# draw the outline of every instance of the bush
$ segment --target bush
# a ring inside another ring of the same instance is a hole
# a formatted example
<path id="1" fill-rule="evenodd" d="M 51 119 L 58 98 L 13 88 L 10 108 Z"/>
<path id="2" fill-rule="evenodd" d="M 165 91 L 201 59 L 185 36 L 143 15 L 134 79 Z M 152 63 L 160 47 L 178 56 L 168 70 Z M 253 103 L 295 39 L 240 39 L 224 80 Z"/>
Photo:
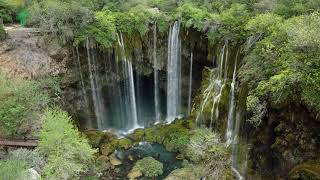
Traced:
<path id="1" fill-rule="evenodd" d="M 19 160 L 8 160 L 4 161 L 0 161 L 0 179 L 3 180 L 19 180 L 23 175 L 23 174 L 28 168 L 27 162 Z"/>
<path id="2" fill-rule="evenodd" d="M 93 19 L 93 12 L 80 1 L 70 0 L 72 1 L 68 1 L 54 0 L 56 1 L 48 0 L 43 1 L 35 2 L 30 8 L 31 23 L 40 27 L 41 31 L 49 35 L 53 38 L 57 38 L 63 43 L 67 43 L 73 40 L 76 34 L 85 30 L 90 23 Z"/>
<path id="3" fill-rule="evenodd" d="M 145 157 L 144 159 L 138 160 L 134 168 L 138 168 L 146 177 L 156 177 L 163 174 L 163 164 L 155 159 L 151 157 Z"/>
<path id="4" fill-rule="evenodd" d="M 14 21 L 15 11 L 14 7 L 13 7 L 10 5 L 5 1 L 1 0 L 0 3 L 0 19 L 2 19 L 4 23 L 12 23 Z"/>
<path id="5" fill-rule="evenodd" d="M 26 149 L 21 148 L 10 152 L 9 153 L 9 157 L 8 159 L 12 161 L 22 161 L 27 163 L 25 164 L 29 167 L 27 168 L 32 168 L 38 171 L 39 172 L 44 165 L 45 162 L 44 161 L 40 155 L 39 155 L 37 151 L 34 151 Z"/>
<path id="6" fill-rule="evenodd" d="M 0 41 L 4 40 L 6 37 L 6 31 L 5 31 L 3 26 L 0 21 Z"/>
<path id="7" fill-rule="evenodd" d="M 207 157 L 210 153 L 209 154 L 209 149 L 214 146 L 218 144 L 219 144 L 219 137 L 214 133 L 211 130 L 202 128 L 200 129 L 196 129 L 190 139 L 190 142 L 187 147 L 186 152 L 187 157 L 194 162 L 199 162 L 207 158 Z"/>
<path id="8" fill-rule="evenodd" d="M 70 179 L 77 178 L 79 174 L 83 172 L 88 168 L 88 163 L 93 159 L 93 155 L 96 151 L 92 149 L 88 143 L 87 139 L 81 136 L 77 129 L 73 126 L 71 122 L 71 118 L 68 113 L 56 108 L 45 111 L 44 120 L 42 129 L 40 133 L 40 139 L 39 144 L 37 149 L 42 156 L 46 157 L 47 163 L 44 168 L 43 174 L 46 179 Z"/>
<path id="9" fill-rule="evenodd" d="M 25 8 L 24 8 L 20 10 L 16 18 L 17 18 L 17 19 L 20 23 L 22 26 L 26 26 L 28 21 L 28 19 L 30 15 L 29 11 Z"/>
<path id="10" fill-rule="evenodd" d="M 0 102 L 0 123 L 4 128 L 7 134 L 11 136 L 20 135 L 27 132 L 30 125 L 38 118 L 37 115 L 48 102 L 49 101 L 48 94 L 43 90 L 38 82 L 31 80 L 15 79 L 11 79 L 5 75 L 0 73 Z"/>

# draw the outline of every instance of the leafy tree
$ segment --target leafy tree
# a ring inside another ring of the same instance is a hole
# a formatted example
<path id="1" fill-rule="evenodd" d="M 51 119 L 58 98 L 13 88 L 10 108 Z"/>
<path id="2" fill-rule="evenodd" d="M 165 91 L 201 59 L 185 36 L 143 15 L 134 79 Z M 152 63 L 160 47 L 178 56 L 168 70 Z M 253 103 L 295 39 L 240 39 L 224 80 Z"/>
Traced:
<path id="1" fill-rule="evenodd" d="M 92 22 L 94 16 L 92 11 L 88 7 L 84 6 L 87 5 L 82 1 L 77 1 L 73 0 L 69 1 L 57 0 L 46 0 L 42 1 L 37 1 L 30 7 L 31 19 L 31 23 L 39 26 L 42 31 L 51 37 L 56 38 L 56 37 L 63 43 L 67 43 L 73 40 L 76 34 L 80 32 L 85 30 L 88 25 Z"/>
<path id="2" fill-rule="evenodd" d="M 49 100 L 48 94 L 42 90 L 40 83 L 32 80 L 16 79 L 12 79 L 8 77 L 4 74 L 0 72 L 0 101 L 1 99 L 0 108 L 0 122 L 6 131 L 7 135 L 14 136 L 23 133 L 28 130 L 28 126 L 33 123 L 36 119 L 40 119 L 37 117 L 37 113 L 41 111 L 43 107 L 45 107 Z"/>
<path id="3" fill-rule="evenodd" d="M 314 12 L 320 9 L 320 1 L 314 0 L 277 0 L 276 2 L 275 0 L 274 10 L 273 8 L 274 13 L 281 15 L 287 18 L 289 17 L 296 16 L 304 14 L 306 14 Z"/>
<path id="4" fill-rule="evenodd" d="M 146 157 L 142 159 L 137 161 L 134 168 L 138 168 L 146 177 L 155 177 L 159 176 L 163 174 L 163 164 L 155 159 L 151 157 Z"/>
<path id="5" fill-rule="evenodd" d="M 40 134 L 40 139 L 39 144 L 37 148 L 40 154 L 46 157 L 47 163 L 44 168 L 43 173 L 44 177 L 48 179 L 70 179 L 78 177 L 80 173 L 84 172 L 87 168 L 89 163 L 92 159 L 95 152 L 90 146 L 85 138 L 81 136 L 77 129 L 72 123 L 71 117 L 68 114 L 68 113 L 56 108 L 50 109 L 45 112 L 43 125 Z"/>
<path id="6" fill-rule="evenodd" d="M 242 4 L 232 4 L 230 8 L 223 11 L 219 14 L 213 14 L 209 22 L 211 27 L 208 32 L 207 34 L 209 39 L 213 43 L 218 43 L 226 39 L 236 43 L 242 43 L 246 40 L 247 36 L 247 32 L 245 29 L 245 25 L 248 21 L 251 15 L 249 10 L 248 10 L 246 5 Z"/>
<path id="7" fill-rule="evenodd" d="M 15 11 L 14 7 L 8 4 L 7 1 L 1 0 L 0 3 L 0 19 L 2 19 L 4 23 L 12 23 L 14 21 Z"/>
<path id="8" fill-rule="evenodd" d="M 95 13 L 95 20 L 92 24 L 88 26 L 86 30 L 78 33 L 76 36 L 75 40 L 75 44 L 79 44 L 87 39 L 87 37 L 93 38 L 97 42 L 106 48 L 112 47 L 116 41 L 116 34 L 115 17 L 108 11 L 100 11 Z"/>
<path id="9" fill-rule="evenodd" d="M 210 15 L 206 9 L 204 8 L 199 8 L 194 6 L 194 4 L 190 3 L 186 3 L 176 9 L 177 13 L 177 15 L 176 13 L 177 18 L 182 19 L 182 22 L 187 28 L 192 27 L 193 27 L 199 30 L 200 31 L 204 30 L 204 28 L 207 22 L 210 17 Z"/>
<path id="10" fill-rule="evenodd" d="M 320 112 L 320 97 L 316 92 L 320 89 L 319 84 L 320 80 L 318 70 L 320 66 L 319 54 L 320 40 L 317 34 L 320 26 L 319 22 L 320 18 L 319 13 L 313 13 L 309 15 L 294 17 L 284 21 L 279 19 L 270 24 L 271 19 L 276 19 L 275 16 L 265 15 L 260 15 L 257 19 L 265 19 L 261 16 L 270 16 L 263 21 L 255 20 L 250 21 L 248 26 L 250 30 L 257 31 L 257 26 L 260 32 L 264 32 L 264 35 L 251 52 L 245 58 L 245 64 L 242 68 L 240 76 L 243 80 L 249 82 L 251 91 L 249 92 L 250 96 L 247 103 L 249 107 L 253 107 L 252 102 L 255 102 L 257 108 L 251 108 L 249 112 L 262 112 L 265 101 L 269 101 L 272 107 L 282 107 L 294 102 L 303 104 L 317 116 Z"/>

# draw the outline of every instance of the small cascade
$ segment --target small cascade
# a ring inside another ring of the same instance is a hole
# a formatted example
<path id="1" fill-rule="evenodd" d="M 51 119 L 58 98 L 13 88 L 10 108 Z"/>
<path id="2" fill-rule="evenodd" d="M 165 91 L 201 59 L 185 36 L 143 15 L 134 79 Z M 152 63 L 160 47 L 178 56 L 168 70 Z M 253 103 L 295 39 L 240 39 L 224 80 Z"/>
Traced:
<path id="1" fill-rule="evenodd" d="M 125 78 L 129 80 L 124 82 L 124 91 L 125 103 L 126 107 L 130 107 L 130 110 L 127 110 L 127 117 L 132 119 L 130 123 L 128 123 L 127 128 L 130 131 L 139 128 L 138 122 L 137 111 L 136 102 L 135 89 L 133 73 L 132 62 L 126 58 L 125 49 L 125 48 L 122 35 L 121 32 L 118 38 L 118 42 L 122 52 L 122 66 Z"/>
<path id="2" fill-rule="evenodd" d="M 192 77 L 193 61 L 193 52 L 191 52 L 190 62 L 189 75 L 189 85 L 188 100 L 188 114 L 189 116 L 191 112 L 191 108 L 192 94 Z"/>
<path id="3" fill-rule="evenodd" d="M 239 167 L 238 166 L 239 162 L 238 158 L 239 142 L 240 144 L 239 139 L 240 125 L 241 121 L 239 117 L 239 115 L 236 119 L 236 121 L 233 134 L 232 148 L 231 163 L 231 168 L 234 173 L 237 177 L 238 180 L 244 180 L 244 178 L 239 171 Z"/>
<path id="4" fill-rule="evenodd" d="M 196 122 L 198 122 L 204 110 L 204 108 L 208 105 L 210 98 L 212 101 L 211 115 L 210 122 L 210 128 L 212 128 L 214 120 L 218 119 L 219 117 L 219 105 L 221 97 L 227 78 L 227 70 L 228 56 L 228 51 L 227 40 L 220 51 L 221 51 L 218 56 L 218 61 L 217 63 L 218 67 L 216 67 L 217 71 L 215 76 L 213 71 L 216 71 L 212 69 L 210 75 L 211 73 L 210 81 L 207 88 L 206 89 L 203 94 L 203 99 L 201 105 L 200 111 L 198 113 L 196 120 Z M 215 64 L 215 60 L 213 60 L 214 65 Z"/>
<path id="5" fill-rule="evenodd" d="M 176 118 L 180 116 L 181 114 L 181 59 L 181 42 L 179 36 L 180 28 L 180 24 L 177 20 L 173 25 L 174 26 L 170 26 L 169 36 L 168 43 L 168 52 L 167 75 L 167 116 L 166 121 L 170 123 L 171 122 Z"/>
<path id="6" fill-rule="evenodd" d="M 129 87 L 130 91 L 130 96 L 131 106 L 133 122 L 132 123 L 132 128 L 130 129 L 135 129 L 139 127 L 138 123 L 137 114 L 136 100 L 135 95 L 134 81 L 133 76 L 133 72 L 132 65 L 131 61 L 127 61 L 128 65 L 128 71 L 130 83 Z"/>
<path id="7" fill-rule="evenodd" d="M 213 99 L 212 101 L 213 103 L 211 111 L 211 115 L 210 128 L 212 128 L 214 119 L 217 120 L 219 117 L 219 105 L 223 89 L 224 89 L 227 78 L 227 72 L 228 54 L 228 48 L 227 43 L 226 41 L 221 51 L 220 63 L 218 68 L 219 70 L 218 75 L 219 73 L 219 77 L 215 80 L 215 84 L 217 84 L 217 86 L 218 94 L 212 97 Z"/>
<path id="8" fill-rule="evenodd" d="M 155 22 L 153 32 L 153 59 L 154 77 L 154 94 L 155 112 L 155 117 L 156 123 L 159 123 L 160 121 L 160 115 L 161 117 L 160 110 L 160 105 L 159 88 L 159 75 L 158 68 L 157 55 L 156 53 L 157 49 L 156 45 L 157 41 L 157 24 L 155 20 Z"/>
<path id="9" fill-rule="evenodd" d="M 235 101 L 235 87 L 237 64 L 237 60 L 238 54 L 237 52 L 237 56 L 236 56 L 234 68 L 232 81 L 230 91 L 230 100 L 228 114 L 228 121 L 226 133 L 226 143 L 228 147 L 232 142 L 234 137 L 234 135 L 233 137 L 234 125 L 234 119 Z"/>
<path id="10" fill-rule="evenodd" d="M 78 47 L 76 47 L 76 54 L 77 64 L 79 72 L 81 84 L 81 89 L 83 94 L 84 100 L 87 106 L 88 106 L 88 102 L 89 102 L 88 100 L 86 91 L 84 81 L 83 74 L 81 66 L 82 66 L 80 60 L 80 56 Z"/>
<path id="11" fill-rule="evenodd" d="M 106 112 L 102 96 L 101 92 L 101 88 L 99 85 L 97 71 L 96 61 L 95 52 L 92 51 L 89 45 L 89 39 L 87 39 L 86 44 L 87 53 L 87 57 L 89 69 L 89 74 L 91 89 L 93 102 L 95 114 L 97 122 L 97 128 L 99 129 L 103 129 L 105 124 L 106 116 Z"/>

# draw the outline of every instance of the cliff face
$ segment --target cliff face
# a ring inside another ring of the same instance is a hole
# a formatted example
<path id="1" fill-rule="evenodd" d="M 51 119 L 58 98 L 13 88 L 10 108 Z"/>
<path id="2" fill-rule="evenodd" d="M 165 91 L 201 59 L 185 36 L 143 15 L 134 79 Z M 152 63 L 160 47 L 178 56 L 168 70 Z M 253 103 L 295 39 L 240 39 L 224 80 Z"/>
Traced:
<path id="1" fill-rule="evenodd" d="M 236 116 L 234 121 L 240 121 L 241 125 L 239 135 L 242 142 L 247 141 L 250 147 L 248 150 L 239 150 L 239 152 L 248 153 L 248 168 L 257 174 L 266 177 L 278 178 L 299 177 L 306 171 L 310 172 L 308 168 L 310 163 L 318 167 L 319 163 L 320 145 L 319 129 L 320 123 L 317 117 L 312 116 L 308 109 L 298 103 L 282 107 L 272 107 L 267 104 L 265 113 L 259 126 L 255 126 L 246 121 L 251 116 L 245 112 L 247 90 L 242 82 L 236 81 L 235 97 L 236 111 L 233 116 Z M 85 119 L 95 119 L 92 105 L 88 107 L 83 96 L 83 90 L 88 94 L 89 104 L 93 102 L 90 98 L 91 91 L 86 47 L 79 47 L 79 55 L 80 67 L 77 61 L 76 51 L 66 47 L 62 47 L 53 41 L 48 41 L 38 33 L 36 29 L 13 27 L 6 27 L 8 38 L 0 44 L 0 70 L 6 72 L 13 77 L 18 76 L 28 79 L 41 76 L 62 75 L 62 90 L 63 108 L 67 110 L 82 124 Z M 192 30 L 181 31 L 182 43 L 181 52 L 183 64 L 182 63 L 183 84 L 188 85 L 189 62 L 191 49 L 193 51 L 194 63 L 193 95 L 194 96 L 192 118 L 196 119 L 199 115 L 199 122 L 213 128 L 224 135 L 228 125 L 228 119 L 230 108 L 230 89 L 232 82 L 234 69 L 241 67 L 242 56 L 237 57 L 238 47 L 229 47 L 229 50 L 223 50 L 223 44 L 215 47 L 209 47 L 207 40 L 199 33 Z M 135 45 L 131 45 L 127 51 L 133 62 L 135 73 L 141 75 L 143 80 L 153 83 L 153 61 L 152 57 L 153 49 L 153 42 L 151 30 L 145 40 L 138 39 Z M 95 49 L 97 57 L 97 74 L 102 90 L 107 94 L 114 85 L 113 80 L 121 81 L 109 66 L 114 62 L 105 61 L 115 57 L 115 48 L 111 50 Z M 166 82 L 167 44 L 168 34 L 162 34 L 157 37 L 157 53 L 160 63 L 159 67 L 160 77 L 159 85 L 162 93 L 166 94 Z M 84 88 L 82 87 L 79 70 L 82 71 Z M 188 92 L 187 85 L 182 91 L 185 97 Z M 205 65 L 216 69 L 204 70 Z M 226 63 L 218 65 L 223 58 Z M 218 95 L 220 101 L 213 102 Z M 113 100 L 105 98 L 107 103 Z M 312 169 L 313 177 L 317 177 Z M 197 114 L 203 109 L 201 115 Z M 314 171 L 319 173 L 319 168 Z M 203 102 L 207 99 L 207 104 Z"/>
<path id="2" fill-rule="evenodd" d="M 316 165 L 319 160 L 320 139 L 319 134 L 320 122 L 315 119 L 310 114 L 307 109 L 300 105 L 292 104 L 290 106 L 277 109 L 269 107 L 261 123 L 257 128 L 253 128 L 248 131 L 249 136 L 251 137 L 249 141 L 252 145 L 251 151 L 249 153 L 249 157 L 251 166 L 255 171 L 264 176 L 270 176 L 276 178 L 283 177 L 288 178 L 290 175 L 290 171 L 294 169 L 295 166 L 300 166 L 302 164 L 311 162 Z M 296 178 L 299 178 L 302 172 L 307 169 L 302 169 L 301 171 L 296 173 Z M 313 174 L 313 178 L 320 177 Z"/>
<path id="3" fill-rule="evenodd" d="M 46 41 L 39 33 L 36 29 L 30 28 L 24 28 L 17 26 L 11 26 L 9 27 L 4 27 L 8 35 L 7 40 L 0 42 L 0 70 L 6 72 L 12 76 L 17 76 L 29 79 L 33 77 L 48 75 L 57 75 L 66 71 L 66 66 L 65 66 L 68 54 L 66 49 L 51 44 L 54 44 Z"/>

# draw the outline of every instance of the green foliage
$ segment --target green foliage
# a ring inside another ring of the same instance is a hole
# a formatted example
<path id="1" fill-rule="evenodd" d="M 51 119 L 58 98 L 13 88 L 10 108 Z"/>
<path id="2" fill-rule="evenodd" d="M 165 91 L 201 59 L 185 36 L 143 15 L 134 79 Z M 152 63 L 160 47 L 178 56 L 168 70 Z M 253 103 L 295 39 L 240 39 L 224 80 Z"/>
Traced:
<path id="1" fill-rule="evenodd" d="M 45 162 L 44 162 L 43 158 L 39 155 L 37 151 L 27 150 L 29 149 L 23 149 L 22 148 L 12 151 L 10 151 L 8 157 L 9 155 L 9 161 L 18 161 L 25 162 L 27 168 L 33 168 L 37 170 L 40 170 L 43 166 Z"/>
<path id="2" fill-rule="evenodd" d="M 76 36 L 75 40 L 75 44 L 79 44 L 81 42 L 85 41 L 87 37 L 93 38 L 96 41 L 106 48 L 109 48 L 113 46 L 114 42 L 116 42 L 116 34 L 115 19 L 113 15 L 110 12 L 106 11 L 95 12 L 95 20 L 93 24 L 89 25 L 86 31 L 79 32 Z"/>
<path id="3" fill-rule="evenodd" d="M 49 101 L 48 95 L 41 87 L 40 83 L 31 80 L 15 79 L 11 79 L 5 75 L 0 73 L 0 101 L 1 99 L 0 108 L 0 122 L 6 131 L 7 134 L 11 136 L 18 135 L 27 131 L 28 125 L 32 123 L 37 119 L 40 119 L 37 115 L 46 105 Z"/>
<path id="4" fill-rule="evenodd" d="M 199 8 L 194 5 L 195 4 L 188 3 L 186 3 L 176 9 L 177 12 L 176 17 L 177 19 L 181 19 L 182 22 L 187 28 L 192 27 L 196 28 L 198 31 L 202 31 L 204 28 L 207 22 L 210 17 L 210 15 L 206 9 L 204 8 Z"/>
<path id="5" fill-rule="evenodd" d="M 0 21 L 0 41 L 4 40 L 6 37 L 6 31 L 5 31 L 3 26 Z"/>
<path id="6" fill-rule="evenodd" d="M 148 30 L 148 24 L 153 21 L 151 12 L 144 8 L 144 7 L 139 6 L 134 8 L 130 9 L 130 11 L 122 13 L 115 13 L 117 29 L 121 32 L 126 34 L 130 37 L 134 35 L 134 33 L 138 32 L 142 38 L 145 35 Z"/>
<path id="7" fill-rule="evenodd" d="M 249 20 L 246 26 L 246 29 L 252 34 L 265 33 L 269 34 L 277 31 L 278 28 L 279 30 L 279 26 L 283 20 L 282 19 L 280 16 L 270 13 L 265 13 L 267 14 L 260 14 L 253 18 Z"/>
<path id="8" fill-rule="evenodd" d="M 190 140 L 189 141 L 189 136 L 187 134 L 183 134 L 173 133 L 175 134 L 171 134 L 169 137 L 170 140 L 167 146 L 168 149 L 172 151 L 186 152 L 186 148 Z M 169 145 L 171 146 L 168 146 Z"/>
<path id="9" fill-rule="evenodd" d="M 40 135 L 40 139 L 39 144 L 37 149 L 42 156 L 46 157 L 47 163 L 44 168 L 43 175 L 48 179 L 67 179 L 74 178 L 78 177 L 80 173 L 84 172 L 87 168 L 87 164 L 91 161 L 95 152 L 90 146 L 85 138 L 81 136 L 77 129 L 73 126 L 71 122 L 71 118 L 68 113 L 58 109 L 54 108 L 46 111 L 44 117 L 44 121 Z"/>
<path id="10" fill-rule="evenodd" d="M 269 100 L 272 107 L 282 107 L 294 102 L 302 103 L 310 109 L 315 114 L 320 114 L 320 108 L 319 104 L 320 96 L 316 92 L 320 89 L 319 85 L 320 79 L 318 70 L 320 66 L 319 54 L 320 42 L 318 34 L 320 26 L 320 17 L 319 13 L 313 13 L 309 15 L 294 17 L 283 21 L 279 18 L 275 21 L 271 23 L 271 19 L 276 19 L 274 15 L 260 15 L 255 19 L 250 21 L 247 26 L 250 30 L 263 33 L 264 35 L 254 48 L 245 58 L 245 64 L 241 70 L 240 77 L 245 81 L 249 82 L 251 92 L 248 93 L 260 100 L 256 108 L 249 109 L 253 114 L 257 114 L 263 110 L 263 105 L 265 100 Z"/>
<path id="11" fill-rule="evenodd" d="M 82 2 L 73 0 L 69 1 L 55 0 L 46 0 L 42 1 L 35 1 L 30 8 L 31 19 L 31 23 L 38 25 L 43 32 L 55 38 L 57 37 L 62 43 L 66 43 L 72 41 L 77 34 L 86 30 L 87 26 L 92 22 L 94 16 L 92 11 Z"/>
<path id="12" fill-rule="evenodd" d="M 250 12 L 245 4 L 232 4 L 230 8 L 223 11 L 219 14 L 213 14 L 211 19 L 210 22 L 212 27 L 208 33 L 208 37 L 211 42 L 215 43 L 219 42 L 224 39 L 227 39 L 237 43 L 245 41 L 247 36 L 247 33 L 245 29 L 245 25 L 248 21 L 250 17 Z"/>
<path id="13" fill-rule="evenodd" d="M 15 15 L 16 11 L 16 8 L 8 3 L 6 0 L 1 0 L 0 3 L 0 19 L 2 19 L 4 23 L 12 23 L 14 20 Z"/>
<path id="14" fill-rule="evenodd" d="M 26 8 L 24 8 L 20 10 L 17 16 L 17 20 L 19 21 L 22 26 L 26 26 L 27 25 L 27 21 L 29 17 L 30 13 L 29 12 Z"/>
<path id="15" fill-rule="evenodd" d="M 225 144 L 221 142 L 217 134 L 208 129 L 203 128 L 199 128 L 194 130 L 191 135 L 190 142 L 187 147 L 185 156 L 192 161 L 194 166 L 190 165 L 186 165 L 186 167 L 190 166 L 195 170 L 197 174 L 203 174 L 199 176 L 202 176 L 204 174 L 208 174 L 212 175 L 214 179 L 227 179 L 227 172 L 230 172 L 231 163 L 230 162 L 230 154 L 228 149 Z"/>
<path id="16" fill-rule="evenodd" d="M 0 179 L 7 180 L 20 180 L 24 173 L 28 168 L 28 166 L 26 162 L 25 161 L 15 160 L 6 160 L 4 161 L 0 161 Z"/>
<path id="17" fill-rule="evenodd" d="M 195 129 L 190 139 L 190 142 L 187 147 L 186 154 L 188 158 L 194 162 L 199 162 L 205 159 L 209 153 L 208 154 L 210 147 L 211 149 L 214 145 L 219 144 L 219 137 L 214 133 L 211 130 L 203 128 Z"/>
<path id="18" fill-rule="evenodd" d="M 146 177 L 155 177 L 159 176 L 163 174 L 163 164 L 155 159 L 151 157 L 146 157 L 142 159 L 137 161 L 134 168 L 136 168 L 140 170 Z"/>
<path id="19" fill-rule="evenodd" d="M 311 13 L 320 9 L 320 1 L 314 0 L 277 0 L 274 6 L 274 7 L 273 11 L 277 14 L 281 15 L 285 17 L 288 17 L 300 15 L 308 13 Z"/>

